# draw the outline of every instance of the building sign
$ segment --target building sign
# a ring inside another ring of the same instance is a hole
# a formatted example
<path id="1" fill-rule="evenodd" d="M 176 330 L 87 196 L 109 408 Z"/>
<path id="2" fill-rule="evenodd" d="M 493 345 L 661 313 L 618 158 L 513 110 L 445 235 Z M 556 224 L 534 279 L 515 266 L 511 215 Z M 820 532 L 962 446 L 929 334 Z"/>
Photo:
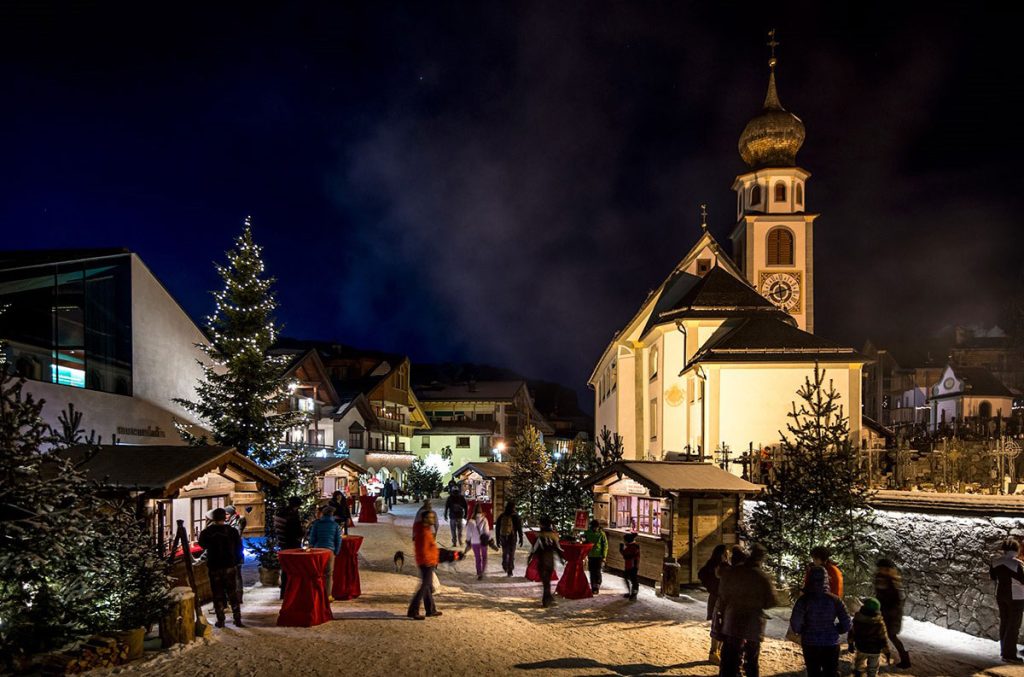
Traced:
<path id="1" fill-rule="evenodd" d="M 575 515 L 574 528 L 581 530 L 586 530 L 588 525 L 588 511 L 584 510 L 577 510 Z"/>
<path id="2" fill-rule="evenodd" d="M 144 428 L 124 426 L 119 425 L 116 429 L 117 435 L 123 435 L 141 437 L 151 437 L 162 438 L 166 437 L 166 432 L 158 426 L 148 426 Z"/>

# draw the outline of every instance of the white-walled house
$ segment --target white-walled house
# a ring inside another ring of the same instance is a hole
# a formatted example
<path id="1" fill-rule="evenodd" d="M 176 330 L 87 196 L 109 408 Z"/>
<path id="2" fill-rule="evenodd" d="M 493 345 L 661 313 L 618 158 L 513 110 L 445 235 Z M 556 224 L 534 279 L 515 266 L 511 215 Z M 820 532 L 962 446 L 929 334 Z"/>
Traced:
<path id="1" fill-rule="evenodd" d="M 672 451 L 693 458 L 719 461 L 738 474 L 740 465 L 731 465 L 743 451 L 777 445 L 798 389 L 813 375 L 816 364 L 826 371 L 826 381 L 837 390 L 850 421 L 851 438 L 858 444 L 861 433 L 861 372 L 866 359 L 854 350 L 813 335 L 813 227 L 817 214 L 806 213 L 808 172 L 796 166 L 796 156 L 804 137 L 803 122 L 780 107 L 773 64 L 763 112 L 749 122 L 740 139 L 740 151 L 750 170 L 735 179 L 738 221 L 732 232 L 733 257 L 726 253 L 703 224 L 699 240 L 606 347 L 588 380 L 595 393 L 595 433 L 605 427 L 622 436 L 626 459 L 660 460 Z"/>
<path id="2" fill-rule="evenodd" d="M 930 408 L 929 426 L 934 432 L 944 426 L 967 421 L 986 423 L 1000 417 L 1008 418 L 1012 415 L 1013 393 L 988 370 L 980 367 L 967 367 L 948 365 L 939 380 L 930 389 L 928 404 Z"/>
<path id="3" fill-rule="evenodd" d="M 96 432 L 106 442 L 117 441 L 128 444 L 174 445 L 183 443 L 172 424 L 176 420 L 201 427 L 199 421 L 175 402 L 174 398 L 195 399 L 195 385 L 203 373 L 197 361 L 203 355 L 196 345 L 207 342 L 202 332 L 136 254 L 124 249 L 93 249 L 85 250 L 41 250 L 0 253 L 0 307 L 7 306 L 0 316 L 0 335 L 9 370 L 27 379 L 25 391 L 46 402 L 42 418 L 56 427 L 59 414 L 70 403 L 83 414 L 82 427 Z"/>

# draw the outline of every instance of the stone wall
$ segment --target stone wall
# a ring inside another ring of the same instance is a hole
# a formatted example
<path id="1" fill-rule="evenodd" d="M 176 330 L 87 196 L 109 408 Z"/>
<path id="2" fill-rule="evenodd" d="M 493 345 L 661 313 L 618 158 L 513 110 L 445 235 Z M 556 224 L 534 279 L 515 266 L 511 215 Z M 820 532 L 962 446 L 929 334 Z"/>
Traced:
<path id="1" fill-rule="evenodd" d="M 994 596 L 994 586 L 988 575 L 989 563 L 997 553 L 999 543 L 1009 535 L 1024 535 L 1024 517 L 975 517 L 876 510 L 881 555 L 894 559 L 902 571 L 906 596 L 905 616 L 977 636 L 998 639 L 998 613 Z"/>

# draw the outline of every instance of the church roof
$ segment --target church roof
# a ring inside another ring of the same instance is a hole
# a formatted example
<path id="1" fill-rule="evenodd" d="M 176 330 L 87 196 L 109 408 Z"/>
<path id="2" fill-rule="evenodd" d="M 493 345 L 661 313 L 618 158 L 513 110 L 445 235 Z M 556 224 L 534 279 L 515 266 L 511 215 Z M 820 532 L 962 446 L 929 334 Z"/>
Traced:
<path id="1" fill-rule="evenodd" d="M 965 383 L 964 391 L 956 393 L 956 395 L 966 394 L 973 396 L 1008 397 L 1012 397 L 1013 393 L 990 371 L 982 367 L 973 367 L 953 366 L 952 370 L 957 378 Z"/>
<path id="2" fill-rule="evenodd" d="M 784 321 L 788 316 L 769 301 L 759 294 L 747 283 L 718 266 L 714 266 L 702 277 L 678 271 L 666 284 L 656 303 L 642 335 L 655 326 L 687 317 L 727 318 L 731 317 L 766 316 Z"/>
<path id="3" fill-rule="evenodd" d="M 701 362 L 774 362 L 810 361 L 827 362 L 867 362 L 867 358 L 851 348 L 843 347 L 824 338 L 811 334 L 775 317 L 756 317 L 743 319 L 736 327 L 710 339 L 691 360 L 690 364 Z"/>

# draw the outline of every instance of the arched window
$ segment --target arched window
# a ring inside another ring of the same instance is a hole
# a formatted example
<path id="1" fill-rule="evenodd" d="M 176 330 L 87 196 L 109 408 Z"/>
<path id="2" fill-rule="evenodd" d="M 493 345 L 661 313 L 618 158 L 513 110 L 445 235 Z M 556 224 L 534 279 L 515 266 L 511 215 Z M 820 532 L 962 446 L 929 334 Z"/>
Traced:
<path id="1" fill-rule="evenodd" d="M 774 191 L 774 201 L 779 202 L 785 202 L 787 198 L 786 195 L 786 184 L 780 181 L 775 184 Z"/>
<path id="2" fill-rule="evenodd" d="M 978 413 L 980 418 L 987 419 L 992 417 L 992 404 L 988 401 L 982 401 L 979 406 Z"/>
<path id="3" fill-rule="evenodd" d="M 658 373 L 658 361 L 659 355 L 657 346 L 654 346 L 651 350 L 649 356 L 650 363 L 649 364 L 649 375 L 651 379 L 655 378 Z"/>
<path id="4" fill-rule="evenodd" d="M 755 184 L 751 189 L 750 194 L 750 204 L 753 206 L 759 205 L 761 202 L 761 188 L 759 184 Z"/>
<path id="5" fill-rule="evenodd" d="M 802 205 L 803 203 L 803 189 L 801 183 L 797 183 L 795 189 L 795 200 L 797 204 Z"/>
<path id="6" fill-rule="evenodd" d="M 766 240 L 766 261 L 767 265 L 793 265 L 794 261 L 794 237 L 792 232 L 788 228 L 778 227 L 769 231 Z"/>

